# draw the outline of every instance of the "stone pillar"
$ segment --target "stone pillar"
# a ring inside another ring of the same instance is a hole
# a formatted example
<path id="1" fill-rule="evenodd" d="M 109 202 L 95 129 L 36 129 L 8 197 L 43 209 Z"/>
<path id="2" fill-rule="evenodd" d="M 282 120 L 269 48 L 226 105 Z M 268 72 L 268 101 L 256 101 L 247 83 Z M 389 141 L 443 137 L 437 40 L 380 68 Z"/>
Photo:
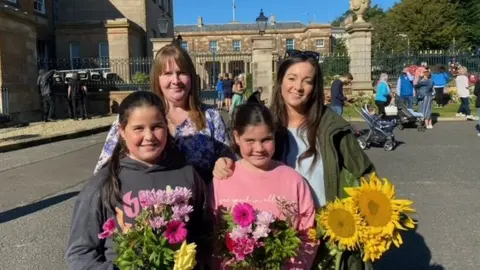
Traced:
<path id="1" fill-rule="evenodd" d="M 152 38 L 151 41 L 153 45 L 153 51 L 152 49 L 153 56 L 154 58 L 159 50 L 167 45 L 171 44 L 173 40 L 173 37 L 168 37 L 166 38 Z"/>
<path id="2" fill-rule="evenodd" d="M 355 22 L 349 26 L 346 30 L 349 35 L 349 44 L 350 64 L 349 68 L 350 72 L 353 76 L 352 89 L 354 91 L 372 91 L 371 68 L 371 42 L 373 29 L 371 23 L 361 22 Z"/>
<path id="3" fill-rule="evenodd" d="M 264 89 L 261 95 L 262 99 L 267 100 L 267 105 L 271 104 L 273 91 L 272 78 L 272 65 L 273 45 L 273 41 L 271 37 L 260 36 L 252 38 L 253 43 L 252 52 L 252 73 L 253 89 L 260 86 Z"/>

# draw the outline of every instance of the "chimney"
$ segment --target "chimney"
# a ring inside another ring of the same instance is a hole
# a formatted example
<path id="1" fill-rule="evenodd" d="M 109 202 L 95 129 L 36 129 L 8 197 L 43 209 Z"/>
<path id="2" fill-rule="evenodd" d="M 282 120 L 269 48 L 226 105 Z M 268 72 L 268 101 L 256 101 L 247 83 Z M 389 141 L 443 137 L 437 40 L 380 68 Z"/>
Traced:
<path id="1" fill-rule="evenodd" d="M 203 25 L 203 17 L 199 16 L 197 19 L 197 27 L 203 27 L 204 23 Z"/>
<path id="2" fill-rule="evenodd" d="M 275 15 L 271 14 L 269 20 L 270 20 L 270 24 L 273 25 L 277 24 L 276 23 L 275 19 Z"/>

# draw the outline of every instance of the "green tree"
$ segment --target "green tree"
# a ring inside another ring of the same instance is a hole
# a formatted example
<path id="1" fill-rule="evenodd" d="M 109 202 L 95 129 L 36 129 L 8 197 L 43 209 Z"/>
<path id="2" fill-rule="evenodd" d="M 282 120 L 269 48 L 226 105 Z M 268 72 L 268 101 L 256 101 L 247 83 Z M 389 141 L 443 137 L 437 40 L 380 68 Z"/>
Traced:
<path id="1" fill-rule="evenodd" d="M 465 31 L 465 27 L 460 21 L 460 14 L 457 2 L 452 4 L 451 0 L 429 0 L 425 1 L 411 0 L 405 0 L 393 6 L 376 26 L 374 37 L 375 46 L 387 51 L 406 51 L 408 46 L 410 50 L 443 49 L 448 49 L 452 44 L 453 39 L 455 39 L 458 47 L 466 45 Z"/>
<path id="2" fill-rule="evenodd" d="M 459 23 L 465 27 L 465 31 L 464 36 L 465 34 L 466 43 L 470 46 L 475 46 L 477 49 L 480 45 L 480 0 L 450 0 L 454 3 L 458 2 L 459 12 Z"/>

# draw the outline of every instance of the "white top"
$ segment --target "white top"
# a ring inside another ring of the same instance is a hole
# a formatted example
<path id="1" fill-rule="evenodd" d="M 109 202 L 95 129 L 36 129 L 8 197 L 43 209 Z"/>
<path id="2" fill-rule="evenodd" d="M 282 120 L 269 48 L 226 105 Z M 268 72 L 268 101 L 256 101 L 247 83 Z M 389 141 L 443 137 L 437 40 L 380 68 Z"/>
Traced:
<path id="1" fill-rule="evenodd" d="M 470 93 L 469 92 L 469 81 L 466 75 L 458 75 L 456 79 L 456 87 L 457 93 L 460 98 L 468 98 Z"/>

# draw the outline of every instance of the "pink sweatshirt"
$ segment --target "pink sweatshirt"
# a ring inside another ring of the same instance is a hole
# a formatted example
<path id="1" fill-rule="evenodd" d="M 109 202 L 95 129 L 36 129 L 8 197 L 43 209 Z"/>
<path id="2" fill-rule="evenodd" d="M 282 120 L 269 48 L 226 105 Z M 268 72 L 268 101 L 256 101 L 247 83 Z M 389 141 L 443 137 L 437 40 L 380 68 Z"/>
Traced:
<path id="1" fill-rule="evenodd" d="M 286 267 L 286 269 L 310 269 L 316 254 L 317 245 L 307 240 L 306 234 L 308 229 L 313 228 L 315 224 L 315 208 L 309 186 L 302 176 L 293 169 L 285 165 L 280 165 L 268 172 L 255 172 L 248 169 L 242 165 L 242 161 L 236 161 L 233 175 L 225 180 L 220 180 L 214 179 L 214 210 L 222 206 L 229 208 L 241 202 L 246 202 L 252 205 L 256 209 L 270 212 L 278 217 L 281 213 L 277 206 L 275 197 L 278 197 L 298 205 L 298 212 L 301 216 L 294 223 L 295 228 L 300 232 L 303 243 L 299 256 Z"/>

